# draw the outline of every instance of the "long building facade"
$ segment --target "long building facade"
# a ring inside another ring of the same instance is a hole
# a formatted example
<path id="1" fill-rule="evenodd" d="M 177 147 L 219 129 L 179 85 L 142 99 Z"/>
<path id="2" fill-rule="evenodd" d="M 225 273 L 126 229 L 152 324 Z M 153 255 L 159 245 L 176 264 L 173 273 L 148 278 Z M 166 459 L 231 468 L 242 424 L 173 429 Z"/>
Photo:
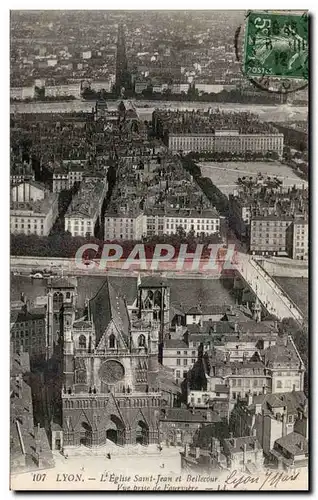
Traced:
<path id="1" fill-rule="evenodd" d="M 191 133 L 189 134 L 169 134 L 168 143 L 168 147 L 173 153 L 177 153 L 181 151 L 185 153 L 205 151 L 219 153 L 223 152 L 240 153 L 252 152 L 257 153 L 265 153 L 269 151 L 276 152 L 280 158 L 283 154 L 284 138 L 283 134 L 238 134 L 236 130 L 225 135 L 217 131 L 212 134 Z"/>

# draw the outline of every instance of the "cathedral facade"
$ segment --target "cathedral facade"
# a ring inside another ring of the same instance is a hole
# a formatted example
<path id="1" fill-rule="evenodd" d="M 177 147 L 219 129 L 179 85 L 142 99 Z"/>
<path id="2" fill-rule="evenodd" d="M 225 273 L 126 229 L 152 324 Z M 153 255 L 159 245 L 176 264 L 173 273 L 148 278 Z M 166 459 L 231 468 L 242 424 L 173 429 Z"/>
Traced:
<path id="1" fill-rule="evenodd" d="M 158 359 L 160 344 L 169 320 L 169 290 L 163 285 L 153 286 L 137 284 L 136 299 L 133 306 L 128 307 L 124 298 L 110 281 L 106 280 L 93 298 L 87 302 L 84 314 L 81 318 L 75 319 L 76 301 L 76 291 L 69 288 L 60 291 L 59 300 L 63 302 L 59 319 L 59 323 L 63 329 L 62 342 L 63 364 L 62 413 L 62 438 L 58 434 L 58 443 L 53 442 L 56 433 L 52 433 L 52 449 L 69 447 L 105 445 L 109 440 L 119 445 L 139 443 L 145 445 L 159 442 L 159 426 L 160 408 L 162 404 L 162 389 L 160 379 L 160 366 Z M 56 317 L 54 312 L 52 318 L 53 324 L 52 329 L 56 331 Z"/>

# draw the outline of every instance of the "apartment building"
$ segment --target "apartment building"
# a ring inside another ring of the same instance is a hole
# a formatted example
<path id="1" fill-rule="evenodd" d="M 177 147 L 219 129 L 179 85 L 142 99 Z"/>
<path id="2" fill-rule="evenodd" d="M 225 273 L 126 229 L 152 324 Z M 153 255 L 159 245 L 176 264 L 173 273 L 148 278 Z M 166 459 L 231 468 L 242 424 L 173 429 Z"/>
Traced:
<path id="1" fill-rule="evenodd" d="M 225 439 L 223 443 L 223 452 L 226 457 L 228 469 L 243 472 L 251 472 L 257 470 L 262 470 L 264 461 L 263 450 L 256 436 L 243 436 L 245 437 L 240 437 Z"/>
<path id="2" fill-rule="evenodd" d="M 33 181 L 35 180 L 35 174 L 33 173 L 11 173 L 10 176 L 10 183 L 11 185 L 15 185 L 20 184 L 24 182 Z"/>
<path id="3" fill-rule="evenodd" d="M 247 399 L 250 392 L 254 395 L 265 393 L 291 392 L 293 390 L 303 391 L 305 367 L 291 337 L 287 335 L 284 339 L 278 338 L 265 348 L 264 343 L 254 339 L 254 353 L 251 357 L 253 349 L 248 349 L 251 345 L 252 339 L 247 337 L 247 343 L 237 337 L 237 344 L 230 346 L 222 343 L 222 350 L 214 346 L 210 352 L 203 357 L 203 363 L 206 380 L 206 391 L 215 391 L 215 385 L 223 385 L 229 388 L 229 398 L 232 403 L 238 399 Z M 240 351 L 240 357 L 234 355 L 235 351 Z"/>
<path id="4" fill-rule="evenodd" d="M 190 348 L 188 343 L 178 339 L 167 339 L 164 344 L 163 351 L 163 357 L 162 364 L 167 367 L 173 370 L 175 382 L 179 384 L 185 379 L 188 372 L 193 366 L 196 363 L 198 354 L 196 349 Z"/>
<path id="5" fill-rule="evenodd" d="M 58 215 L 58 194 L 48 192 L 42 184 L 30 181 L 13 186 L 11 190 L 10 223 L 10 232 L 15 234 L 19 233 L 28 235 L 35 234 L 40 236 L 44 236 L 48 235 Z"/>
<path id="6" fill-rule="evenodd" d="M 206 134 L 202 133 L 185 133 L 179 134 L 173 133 L 169 133 L 168 146 L 173 153 L 177 153 L 181 151 L 185 153 L 205 151 L 214 152 L 221 152 L 242 153 L 250 152 L 265 153 L 269 151 L 276 152 L 281 158 L 283 153 L 284 139 L 283 134 L 239 134 L 238 131 L 231 131 L 231 135 L 221 133 L 224 131 L 215 131 L 215 133 Z"/>
<path id="7" fill-rule="evenodd" d="M 294 219 L 290 232 L 290 237 L 288 240 L 288 252 L 290 257 L 294 259 L 301 260 L 308 260 L 309 242 L 309 226 L 307 217 L 300 217 Z"/>
<path id="8" fill-rule="evenodd" d="M 160 442 L 167 446 L 182 446 L 192 444 L 194 438 L 198 433 L 200 429 L 207 425 L 211 428 L 215 424 L 221 421 L 219 414 L 210 410 L 198 410 L 194 412 L 186 408 L 179 408 L 178 407 L 162 409 L 161 411 L 159 423 L 160 433 Z"/>
<path id="9" fill-rule="evenodd" d="M 230 225 L 241 238 L 249 243 L 249 249 L 252 254 L 288 256 L 292 258 L 304 260 L 308 259 L 308 190 L 304 189 L 283 187 L 277 178 L 264 178 L 259 175 L 255 181 L 239 179 L 240 190 L 229 197 Z"/>
<path id="10" fill-rule="evenodd" d="M 85 172 L 86 161 L 81 161 L 63 160 L 62 165 L 54 169 L 52 174 L 53 180 L 53 192 L 60 192 L 64 190 L 71 190 L 75 183 L 81 182 L 84 176 Z"/>
<path id="11" fill-rule="evenodd" d="M 144 215 L 137 210 L 130 210 L 132 211 L 121 213 L 106 212 L 105 217 L 105 239 L 114 240 L 137 240 L 141 238 L 144 232 L 143 230 L 144 222 Z"/>
<path id="12" fill-rule="evenodd" d="M 293 224 L 293 216 L 281 216 L 274 214 L 266 216 L 252 216 L 250 224 L 250 251 L 252 254 L 288 256 L 289 252 L 289 233 Z"/>
<path id="13" fill-rule="evenodd" d="M 69 175 L 67 170 L 62 168 L 58 168 L 60 169 L 55 169 L 52 174 L 53 180 L 53 191 L 54 193 L 58 193 L 62 191 L 70 189 L 69 188 Z"/>
<path id="14" fill-rule="evenodd" d="M 251 219 L 252 209 L 256 198 L 249 198 L 245 196 L 230 194 L 229 197 L 229 213 L 230 211 L 229 221 L 231 226 L 239 236 L 243 239 L 249 238 L 250 221 Z"/>
<path id="15" fill-rule="evenodd" d="M 306 396 L 302 391 L 297 391 L 294 387 L 292 391 L 271 394 L 267 393 L 255 396 L 250 393 L 247 402 L 247 407 L 248 411 L 242 411 L 237 405 L 236 410 L 242 433 L 246 434 L 252 431 L 259 441 L 268 462 L 272 462 L 276 467 L 278 466 L 282 469 L 289 470 L 299 467 L 306 467 L 308 463 L 308 404 Z"/>
<path id="16" fill-rule="evenodd" d="M 49 233 L 58 215 L 58 197 L 57 193 L 52 193 L 45 198 L 45 199 L 33 202 L 19 203 L 12 203 L 10 209 L 10 233 L 17 233 L 29 235 L 34 234 L 41 236 L 47 236 Z"/>
<path id="17" fill-rule="evenodd" d="M 166 210 L 164 218 L 164 225 L 163 230 L 165 234 L 175 234 L 178 228 L 182 228 L 187 233 L 193 230 L 196 236 L 202 233 L 209 234 L 215 234 L 219 232 L 220 228 L 220 217 L 216 210 L 210 209 L 205 209 L 201 211 L 185 209 L 178 210 Z"/>
<path id="18" fill-rule="evenodd" d="M 107 192 L 107 182 L 105 177 L 96 175 L 92 176 L 85 176 L 78 191 L 72 200 L 65 215 L 65 231 L 70 232 L 72 236 L 90 236 L 94 235 L 95 226 L 98 220 L 100 221 L 102 206 Z"/>
<path id="19" fill-rule="evenodd" d="M 45 186 L 46 185 L 30 180 L 26 180 L 28 181 L 23 181 L 18 183 L 11 187 L 11 202 L 17 203 L 21 203 L 34 201 L 43 200 L 48 193 L 48 191 Z"/>
<path id="20" fill-rule="evenodd" d="M 12 311 L 10 320 L 11 326 L 10 332 L 11 342 L 15 353 L 16 352 L 25 352 L 29 353 L 30 359 L 45 359 L 47 354 L 47 313 L 45 307 L 30 307 L 26 304 L 24 304 L 21 309 Z"/>
<path id="21" fill-rule="evenodd" d="M 48 97 L 67 97 L 72 96 L 79 100 L 80 96 L 80 83 L 75 83 L 73 84 L 69 84 L 50 86 L 45 86 L 45 96 Z"/>
<path id="22" fill-rule="evenodd" d="M 80 183 L 83 179 L 85 169 L 84 165 L 78 164 L 70 164 L 68 167 L 68 189 L 71 190 L 75 183 Z"/>

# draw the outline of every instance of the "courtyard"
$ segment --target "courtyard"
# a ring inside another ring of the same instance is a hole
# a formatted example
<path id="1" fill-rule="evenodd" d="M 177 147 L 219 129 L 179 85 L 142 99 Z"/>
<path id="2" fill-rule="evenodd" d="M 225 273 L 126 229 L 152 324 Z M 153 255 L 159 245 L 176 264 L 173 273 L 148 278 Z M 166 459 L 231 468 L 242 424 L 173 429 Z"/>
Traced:
<path id="1" fill-rule="evenodd" d="M 238 187 L 236 182 L 239 177 L 255 177 L 260 173 L 265 177 L 276 177 L 283 181 L 284 186 L 291 187 L 295 185 L 299 188 L 306 187 L 308 186 L 308 182 L 298 177 L 290 167 L 279 162 L 205 162 L 197 164 L 200 165 L 202 177 L 207 177 L 227 196 L 235 191 Z"/>

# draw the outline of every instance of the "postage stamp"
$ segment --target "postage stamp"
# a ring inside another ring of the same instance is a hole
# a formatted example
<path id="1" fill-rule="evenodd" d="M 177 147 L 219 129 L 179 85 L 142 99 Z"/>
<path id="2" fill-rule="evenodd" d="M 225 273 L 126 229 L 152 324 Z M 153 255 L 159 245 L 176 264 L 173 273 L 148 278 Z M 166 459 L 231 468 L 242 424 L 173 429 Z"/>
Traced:
<path id="1" fill-rule="evenodd" d="M 245 75 L 249 77 L 269 76 L 270 77 L 291 78 L 308 80 L 308 17 L 307 12 L 301 15 L 293 14 L 283 14 L 268 12 L 250 12 L 246 18 L 245 41 L 245 46 L 243 64 Z"/>

